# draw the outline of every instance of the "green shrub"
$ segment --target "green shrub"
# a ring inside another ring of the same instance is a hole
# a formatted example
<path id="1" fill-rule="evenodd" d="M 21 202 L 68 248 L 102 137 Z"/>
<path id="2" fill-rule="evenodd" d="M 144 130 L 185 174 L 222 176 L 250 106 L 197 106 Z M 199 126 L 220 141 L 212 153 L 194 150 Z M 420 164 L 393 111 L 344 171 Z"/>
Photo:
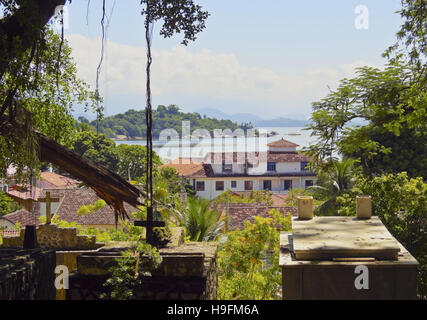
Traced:
<path id="1" fill-rule="evenodd" d="M 179 226 L 184 227 L 186 232 L 186 235 L 189 236 L 191 241 L 215 241 L 221 232 L 224 226 L 224 221 L 220 213 L 210 208 L 210 201 L 199 197 L 189 197 L 187 201 L 187 206 L 182 213 L 176 213 L 175 216 Z"/>
<path id="2" fill-rule="evenodd" d="M 235 300 L 247 299 L 254 300 L 263 300 L 276 299 L 280 298 L 282 285 L 281 284 L 281 270 L 279 266 L 280 238 L 280 230 L 290 230 L 291 226 L 291 216 L 289 213 L 285 218 L 279 211 L 274 209 L 270 212 L 271 218 L 267 218 L 255 217 L 254 223 L 245 220 L 244 230 L 238 230 L 227 233 L 227 239 L 224 243 L 220 244 L 218 255 L 219 276 L 218 277 L 218 299 Z"/>
<path id="3" fill-rule="evenodd" d="M 2 191 L 0 191 L 0 217 L 11 212 L 11 207 L 13 200 L 9 197 Z"/>
<path id="4" fill-rule="evenodd" d="M 427 297 L 427 189 L 427 185 L 421 177 L 409 179 L 406 172 L 402 172 L 398 174 L 390 174 L 372 178 L 361 176 L 357 177 L 355 187 L 352 191 L 336 199 L 340 207 L 337 212 L 341 215 L 355 215 L 356 210 L 355 205 L 355 197 L 358 195 L 371 195 L 373 204 L 373 215 L 377 215 L 396 239 L 401 242 L 406 249 L 417 259 L 420 264 L 419 273 L 418 292 L 421 297 Z"/>

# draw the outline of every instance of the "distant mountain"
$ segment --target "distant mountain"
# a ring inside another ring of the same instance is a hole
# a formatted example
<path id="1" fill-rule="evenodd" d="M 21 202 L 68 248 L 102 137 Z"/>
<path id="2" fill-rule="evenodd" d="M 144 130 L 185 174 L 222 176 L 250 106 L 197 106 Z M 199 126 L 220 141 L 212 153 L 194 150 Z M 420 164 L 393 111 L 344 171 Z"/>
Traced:
<path id="1" fill-rule="evenodd" d="M 207 117 L 225 120 L 230 120 L 235 122 L 242 123 L 252 122 L 252 123 L 263 120 L 263 119 L 255 115 L 247 113 L 241 113 L 230 115 L 222 112 L 222 111 L 212 108 L 204 108 L 197 111 L 201 116 L 206 115 Z"/>
<path id="2" fill-rule="evenodd" d="M 270 120 L 262 120 L 255 123 L 254 122 L 254 126 L 259 127 L 302 127 L 308 124 L 309 122 L 310 121 L 302 120 L 298 120 L 279 117 L 281 118 L 277 118 Z"/>
<path id="3" fill-rule="evenodd" d="M 258 116 L 248 113 L 241 113 L 229 115 L 219 110 L 212 108 L 204 108 L 197 111 L 200 115 L 205 115 L 208 117 L 219 119 L 230 120 L 239 123 L 246 123 L 250 122 L 256 127 L 302 127 L 309 123 L 309 121 L 303 120 L 298 120 L 287 118 L 280 117 L 269 120 L 265 120 Z"/>

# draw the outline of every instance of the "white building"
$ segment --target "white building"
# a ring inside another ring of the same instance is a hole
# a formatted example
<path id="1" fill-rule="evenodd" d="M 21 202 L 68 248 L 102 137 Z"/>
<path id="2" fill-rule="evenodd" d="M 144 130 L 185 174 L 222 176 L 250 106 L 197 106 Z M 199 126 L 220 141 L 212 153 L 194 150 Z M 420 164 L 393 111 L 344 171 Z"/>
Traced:
<path id="1" fill-rule="evenodd" d="M 164 165 L 164 167 L 172 167 L 176 169 L 179 175 L 189 179 L 198 196 L 209 199 L 213 199 L 225 191 L 228 190 L 240 192 L 244 191 L 261 190 L 268 190 L 274 193 L 286 193 L 288 190 L 296 188 L 305 188 L 314 184 L 316 180 L 316 175 L 308 170 L 307 166 L 311 158 L 297 152 L 296 149 L 298 145 L 282 139 L 268 144 L 268 152 L 257 152 L 239 153 L 235 152 L 217 153 L 208 153 L 201 162 L 188 159 L 181 159 Z"/>

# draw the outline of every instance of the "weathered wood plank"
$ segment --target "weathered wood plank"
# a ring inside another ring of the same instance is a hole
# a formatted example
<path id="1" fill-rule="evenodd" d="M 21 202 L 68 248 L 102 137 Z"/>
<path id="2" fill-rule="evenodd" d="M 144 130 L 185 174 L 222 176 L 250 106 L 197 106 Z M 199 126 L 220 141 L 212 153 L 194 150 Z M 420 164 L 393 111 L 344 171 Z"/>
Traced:
<path id="1" fill-rule="evenodd" d="M 107 204 L 113 207 L 116 213 L 120 214 L 124 217 L 128 217 L 123 205 L 124 201 L 135 207 L 142 205 L 138 198 L 147 196 L 143 192 L 119 176 L 102 165 L 98 164 L 84 156 L 80 156 L 44 135 L 34 129 L 34 134 L 36 138 L 39 149 L 38 156 L 41 162 L 48 162 L 53 164 L 66 171 L 75 178 L 80 180 L 93 189 L 99 197 L 105 200 Z M 3 121 L 0 125 L 0 133 L 4 135 L 10 135 L 16 132 L 19 138 L 20 132 L 24 132 L 23 126 L 17 122 L 11 123 L 7 121 Z"/>

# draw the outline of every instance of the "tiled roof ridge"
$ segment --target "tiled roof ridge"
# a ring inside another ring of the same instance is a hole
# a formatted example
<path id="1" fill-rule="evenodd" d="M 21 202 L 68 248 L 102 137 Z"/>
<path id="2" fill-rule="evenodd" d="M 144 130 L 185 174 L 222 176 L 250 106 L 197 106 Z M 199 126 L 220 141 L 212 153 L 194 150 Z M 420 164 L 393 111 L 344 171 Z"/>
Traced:
<path id="1" fill-rule="evenodd" d="M 32 225 L 35 221 L 36 225 L 39 225 L 39 221 L 38 216 L 40 215 L 35 212 L 33 213 L 25 209 L 20 209 L 12 213 L 10 213 L 2 217 L 15 224 L 17 223 L 15 222 L 20 222 L 21 226 Z"/>
<path id="2" fill-rule="evenodd" d="M 275 141 L 268 144 L 267 145 L 267 146 L 272 147 L 298 147 L 299 145 L 287 140 L 286 141 L 283 137 L 279 140 Z"/>
<path id="3" fill-rule="evenodd" d="M 115 225 L 115 221 L 114 210 L 108 204 L 104 207 L 88 215 L 81 216 L 76 213 L 81 206 L 90 205 L 100 199 L 96 193 L 91 188 L 73 188 L 67 190 L 62 198 L 57 210 L 57 214 L 60 220 L 64 220 L 70 222 L 75 222 L 79 225 L 84 225 L 88 226 L 93 225 Z M 125 208 L 131 220 L 132 220 L 131 213 L 138 210 L 138 209 L 125 202 L 124 204 Z"/>

